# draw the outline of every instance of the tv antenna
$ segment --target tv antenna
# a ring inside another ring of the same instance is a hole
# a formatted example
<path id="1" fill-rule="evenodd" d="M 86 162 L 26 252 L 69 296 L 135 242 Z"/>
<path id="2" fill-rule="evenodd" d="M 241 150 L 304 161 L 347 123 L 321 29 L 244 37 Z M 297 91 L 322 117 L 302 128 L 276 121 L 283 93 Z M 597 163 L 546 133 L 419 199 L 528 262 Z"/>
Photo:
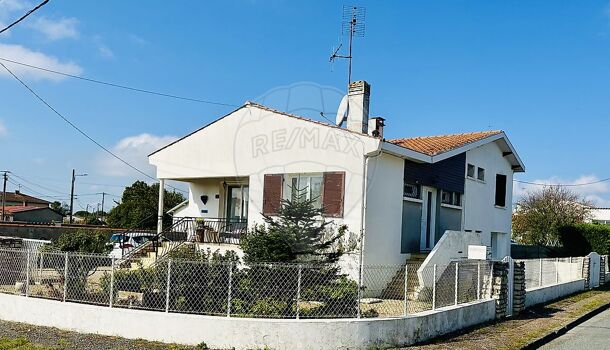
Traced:
<path id="1" fill-rule="evenodd" d="M 343 5 L 342 30 L 342 34 L 349 34 L 349 46 L 347 55 L 343 55 L 339 54 L 342 44 L 337 47 L 332 54 L 329 61 L 332 63 L 339 58 L 344 59 L 348 59 L 348 86 L 352 79 L 352 60 L 353 38 L 356 37 L 364 37 L 365 31 L 365 19 L 366 9 L 363 7 L 359 7 L 347 5 Z"/>

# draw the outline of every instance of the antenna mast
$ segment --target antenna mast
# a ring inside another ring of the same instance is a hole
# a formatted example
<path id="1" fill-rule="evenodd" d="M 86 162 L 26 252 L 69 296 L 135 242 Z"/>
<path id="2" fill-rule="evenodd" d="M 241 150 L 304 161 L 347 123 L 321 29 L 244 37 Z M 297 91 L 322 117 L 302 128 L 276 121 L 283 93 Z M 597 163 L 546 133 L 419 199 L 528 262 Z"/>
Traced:
<path id="1" fill-rule="evenodd" d="M 343 8 L 342 33 L 347 33 L 349 36 L 349 46 L 347 55 L 340 55 L 338 53 L 342 46 L 342 43 L 338 47 L 332 54 L 330 58 L 330 62 L 334 62 L 335 59 L 339 58 L 348 59 L 348 87 L 352 80 L 352 61 L 353 37 L 364 37 L 365 31 L 365 18 L 366 10 L 364 7 L 360 7 L 344 5 Z"/>

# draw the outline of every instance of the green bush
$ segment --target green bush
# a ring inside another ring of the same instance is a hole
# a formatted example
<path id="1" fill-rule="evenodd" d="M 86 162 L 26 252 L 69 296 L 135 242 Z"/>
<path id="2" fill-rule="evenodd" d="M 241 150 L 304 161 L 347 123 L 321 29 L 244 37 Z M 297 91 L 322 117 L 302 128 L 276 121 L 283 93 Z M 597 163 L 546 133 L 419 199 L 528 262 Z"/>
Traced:
<path id="1" fill-rule="evenodd" d="M 602 255 L 609 254 L 610 250 L 610 226 L 595 224 L 574 224 L 572 225 L 566 225 L 559 228 L 560 241 L 566 255 L 575 256 L 584 256 L 594 251 Z"/>
<path id="2" fill-rule="evenodd" d="M 251 313 L 256 316 L 285 316 L 285 312 L 288 306 L 287 301 L 271 298 L 266 298 L 261 300 L 257 300 L 251 307 Z"/>

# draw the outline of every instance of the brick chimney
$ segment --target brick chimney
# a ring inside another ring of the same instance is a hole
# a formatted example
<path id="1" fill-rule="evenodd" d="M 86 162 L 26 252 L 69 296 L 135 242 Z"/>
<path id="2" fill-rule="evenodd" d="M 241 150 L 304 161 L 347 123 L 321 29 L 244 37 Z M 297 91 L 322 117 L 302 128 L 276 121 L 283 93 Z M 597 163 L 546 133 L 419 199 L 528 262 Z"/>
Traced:
<path id="1" fill-rule="evenodd" d="M 356 132 L 366 134 L 368 130 L 369 104 L 370 96 L 370 85 L 365 81 L 357 81 L 350 83 L 348 90 L 348 100 L 347 129 Z"/>

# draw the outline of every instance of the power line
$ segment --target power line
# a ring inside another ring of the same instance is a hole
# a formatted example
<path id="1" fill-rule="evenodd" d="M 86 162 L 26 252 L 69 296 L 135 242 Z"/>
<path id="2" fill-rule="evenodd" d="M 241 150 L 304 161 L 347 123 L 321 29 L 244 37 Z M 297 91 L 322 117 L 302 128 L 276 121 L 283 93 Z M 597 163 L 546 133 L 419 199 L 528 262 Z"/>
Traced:
<path id="1" fill-rule="evenodd" d="M 548 186 L 567 187 L 571 187 L 586 186 L 600 183 L 610 181 L 610 178 L 605 178 L 603 179 L 594 181 L 586 183 L 566 184 L 559 184 L 543 183 L 539 183 L 524 181 L 514 179 L 513 181 L 519 183 L 531 185 L 544 186 Z"/>
<path id="2" fill-rule="evenodd" d="M 86 138 L 110 155 L 124 164 L 146 177 L 155 181 L 157 181 L 157 179 L 149 175 L 128 162 L 110 150 L 94 139 L 72 122 L 54 108 L 32 89 L 22 80 L 9 69 L 4 63 L 0 62 L 0 65 L 5 68 L 8 72 L 40 101 L 64 121 Z M 169 185 L 167 186 L 186 193 L 187 192 Z"/>
<path id="3" fill-rule="evenodd" d="M 12 171 L 11 175 L 34 186 L 38 187 L 47 191 L 50 191 L 59 194 L 67 195 L 68 193 L 55 190 L 48 187 L 43 186 L 37 183 L 31 181 L 18 175 L 13 172 Z"/>
<path id="4" fill-rule="evenodd" d="M 116 83 L 113 83 L 85 77 L 71 74 L 50 69 L 32 65 L 25 63 L 1 57 L 0 60 L 47 72 L 81 80 L 89 82 L 108 86 L 132 91 L 142 93 L 154 95 L 181 100 L 200 103 L 231 107 L 239 107 L 239 105 L 232 104 L 194 98 L 165 93 L 144 89 L 132 87 Z"/>
<path id="5" fill-rule="evenodd" d="M 1 30 L 0 29 L 0 34 L 1 34 L 17 24 L 22 21 L 34 12 L 38 10 L 40 8 L 45 5 L 50 1 L 48 0 L 44 0 L 44 1 L 29 11 L 21 17 L 6 27 Z"/>

